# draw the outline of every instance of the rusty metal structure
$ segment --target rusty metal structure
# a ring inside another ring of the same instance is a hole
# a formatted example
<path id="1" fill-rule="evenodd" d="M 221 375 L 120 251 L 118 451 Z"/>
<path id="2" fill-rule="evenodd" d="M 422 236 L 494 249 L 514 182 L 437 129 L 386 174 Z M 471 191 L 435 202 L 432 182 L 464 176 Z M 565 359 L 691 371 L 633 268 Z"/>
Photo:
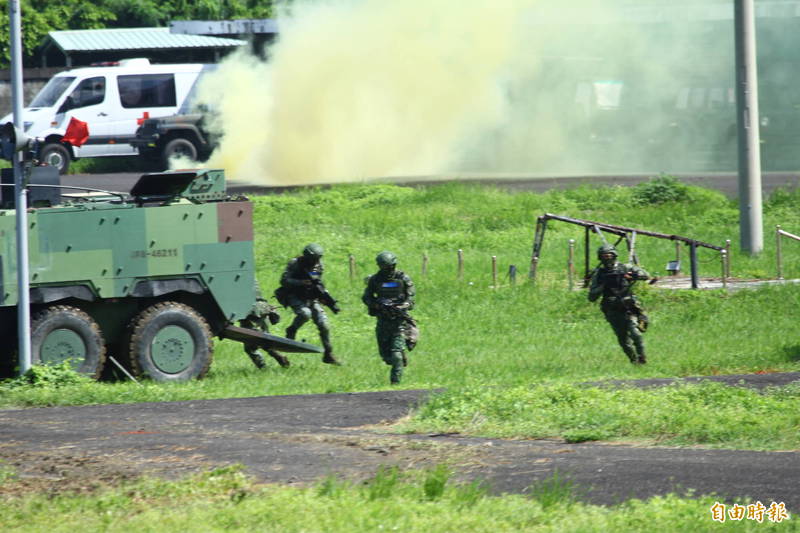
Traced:
<path id="1" fill-rule="evenodd" d="M 587 276 L 591 271 L 591 265 L 590 238 L 592 233 L 596 233 L 603 242 L 608 242 L 604 233 L 610 234 L 617 237 L 616 246 L 624 240 L 628 249 L 630 262 L 639 263 L 636 254 L 636 236 L 645 236 L 668 240 L 678 243 L 683 243 L 689 247 L 691 282 L 693 290 L 699 287 L 697 248 L 701 247 L 719 251 L 722 257 L 722 275 L 723 281 L 729 276 L 728 251 L 726 247 L 714 245 L 694 239 L 678 235 L 662 233 L 646 230 L 546 213 L 537 218 L 529 275 L 530 281 L 535 281 L 538 264 L 548 222 L 552 220 L 564 222 L 581 226 L 585 228 L 584 261 L 585 265 L 584 272 Z"/>

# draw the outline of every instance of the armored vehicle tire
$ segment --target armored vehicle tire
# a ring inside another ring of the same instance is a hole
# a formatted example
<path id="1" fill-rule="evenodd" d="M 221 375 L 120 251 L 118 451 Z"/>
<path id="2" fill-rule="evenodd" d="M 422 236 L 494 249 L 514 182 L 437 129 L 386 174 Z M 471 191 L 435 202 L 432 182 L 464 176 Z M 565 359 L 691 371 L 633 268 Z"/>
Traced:
<path id="1" fill-rule="evenodd" d="M 39 154 L 39 158 L 41 162 L 57 168 L 60 174 L 66 174 L 69 168 L 70 162 L 70 154 L 66 147 L 59 143 L 48 143 L 42 147 Z"/>
<path id="2" fill-rule="evenodd" d="M 165 168 L 169 169 L 169 162 L 170 158 L 175 157 L 187 158 L 193 161 L 196 161 L 198 157 L 198 150 L 194 143 L 188 139 L 183 137 L 176 137 L 167 142 L 162 151 L 162 163 Z"/>
<path id="3" fill-rule="evenodd" d="M 57 364 L 69 360 L 76 371 L 96 379 L 100 378 L 106 357 L 106 344 L 98 324 L 86 313 L 75 307 L 59 305 L 50 307 L 35 314 L 31 320 L 31 358 L 33 364 Z"/>
<path id="4" fill-rule="evenodd" d="M 135 374 L 149 377 L 156 381 L 182 381 L 205 376 L 211 365 L 213 354 L 212 335 L 207 322 L 202 316 L 189 306 L 175 302 L 162 302 L 149 307 L 137 315 L 131 323 L 130 338 L 128 346 L 131 367 Z"/>

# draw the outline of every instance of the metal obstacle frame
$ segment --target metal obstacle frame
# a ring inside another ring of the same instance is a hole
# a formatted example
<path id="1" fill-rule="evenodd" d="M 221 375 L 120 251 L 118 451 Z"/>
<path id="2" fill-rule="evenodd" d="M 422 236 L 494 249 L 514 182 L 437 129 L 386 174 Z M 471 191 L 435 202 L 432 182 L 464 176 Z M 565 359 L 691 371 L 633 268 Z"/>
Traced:
<path id="1" fill-rule="evenodd" d="M 603 242 L 608 242 L 602 232 L 614 235 L 618 238 L 614 246 L 625 240 L 629 253 L 629 262 L 638 263 L 638 258 L 636 254 L 636 239 L 638 235 L 670 240 L 676 242 L 676 250 L 681 242 L 689 246 L 690 255 L 691 287 L 696 290 L 699 286 L 697 248 L 702 247 L 718 251 L 721 255 L 722 265 L 722 279 L 724 285 L 730 275 L 729 254 L 729 248 L 708 243 L 679 235 L 662 233 L 629 227 L 545 213 L 537 218 L 529 275 L 529 279 L 534 283 L 548 221 L 553 220 L 565 222 L 585 227 L 585 243 L 584 250 L 585 274 L 588 275 L 591 271 L 590 237 L 592 232 L 596 232 Z"/>

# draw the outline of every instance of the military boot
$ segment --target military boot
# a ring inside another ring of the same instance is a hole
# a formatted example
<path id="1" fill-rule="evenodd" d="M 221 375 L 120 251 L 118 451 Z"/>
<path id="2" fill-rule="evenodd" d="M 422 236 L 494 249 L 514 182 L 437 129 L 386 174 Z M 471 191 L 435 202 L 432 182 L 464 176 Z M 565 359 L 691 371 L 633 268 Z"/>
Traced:
<path id="1" fill-rule="evenodd" d="M 261 369 L 265 368 L 266 364 L 264 359 L 262 355 L 256 351 L 251 352 L 247 352 L 248 355 L 253 363 L 257 368 Z"/>
<path id="2" fill-rule="evenodd" d="M 286 330 L 285 335 L 286 338 L 293 340 L 295 340 L 297 329 L 292 327 L 293 326 L 289 326 Z"/>
<path id="3" fill-rule="evenodd" d="M 277 352 L 273 350 L 268 350 L 268 354 L 274 359 L 276 360 L 281 367 L 286 368 L 290 367 L 290 362 L 288 358 Z"/>
<path id="4" fill-rule="evenodd" d="M 324 363 L 339 366 L 341 366 L 341 364 L 334 356 L 331 350 L 327 349 L 326 349 L 323 356 L 322 361 Z"/>
<path id="5" fill-rule="evenodd" d="M 638 364 L 642 365 L 647 363 L 646 358 L 644 350 L 640 350 L 636 360 L 634 364 Z"/>
<path id="6" fill-rule="evenodd" d="M 635 350 L 629 346 L 627 346 L 623 348 L 623 349 L 626 355 L 631 363 L 636 364 L 637 362 L 637 355 Z"/>

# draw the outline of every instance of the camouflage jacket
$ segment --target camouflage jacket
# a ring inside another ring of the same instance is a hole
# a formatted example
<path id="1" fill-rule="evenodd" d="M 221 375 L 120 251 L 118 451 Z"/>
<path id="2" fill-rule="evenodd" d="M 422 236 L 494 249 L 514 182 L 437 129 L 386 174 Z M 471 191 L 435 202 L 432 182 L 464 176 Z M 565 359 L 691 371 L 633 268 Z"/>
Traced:
<path id="1" fill-rule="evenodd" d="M 380 271 L 369 277 L 362 299 L 363 303 L 367 306 L 373 316 L 382 316 L 379 311 L 380 303 L 383 299 L 395 307 L 407 311 L 414 308 L 415 288 L 413 282 L 410 277 L 401 271 L 396 270 L 389 273 Z"/>
<path id="2" fill-rule="evenodd" d="M 280 285 L 291 293 L 301 297 L 305 297 L 308 291 L 306 281 L 314 279 L 321 279 L 324 270 L 324 266 L 321 260 L 310 264 L 301 256 L 293 258 L 289 261 L 286 268 L 283 273 L 280 281 Z"/>
<path id="3" fill-rule="evenodd" d="M 599 266 L 592 274 L 588 296 L 589 301 L 596 301 L 601 295 L 603 303 L 621 302 L 626 298 L 632 297 L 632 287 L 636 281 L 648 280 L 650 276 L 645 270 L 636 265 L 616 262 L 612 267 Z"/>

